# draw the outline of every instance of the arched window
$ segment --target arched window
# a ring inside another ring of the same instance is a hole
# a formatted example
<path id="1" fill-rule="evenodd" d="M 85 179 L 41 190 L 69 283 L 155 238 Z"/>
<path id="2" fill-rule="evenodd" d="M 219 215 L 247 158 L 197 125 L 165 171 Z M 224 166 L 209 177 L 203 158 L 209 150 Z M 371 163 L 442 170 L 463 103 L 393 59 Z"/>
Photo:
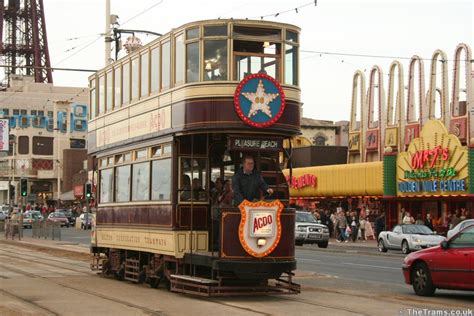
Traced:
<path id="1" fill-rule="evenodd" d="M 317 146 L 325 146 L 326 144 L 326 137 L 325 137 L 321 135 L 314 137 L 314 144 Z"/>

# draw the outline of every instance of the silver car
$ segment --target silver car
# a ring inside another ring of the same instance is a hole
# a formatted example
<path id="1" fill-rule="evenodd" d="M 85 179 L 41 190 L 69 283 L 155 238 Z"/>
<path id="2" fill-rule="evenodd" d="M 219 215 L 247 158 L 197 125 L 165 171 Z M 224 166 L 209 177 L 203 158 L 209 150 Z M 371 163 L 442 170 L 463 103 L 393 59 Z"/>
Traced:
<path id="1" fill-rule="evenodd" d="M 414 251 L 439 245 L 446 238 L 438 235 L 425 225 L 407 224 L 403 224 L 401 225 L 397 225 L 390 231 L 384 231 L 379 234 L 378 241 L 378 248 L 380 252 L 387 252 L 388 249 L 395 250 L 401 250 L 404 255 Z"/>
<path id="2" fill-rule="evenodd" d="M 447 232 L 447 239 L 449 239 L 453 236 L 457 234 L 459 231 L 468 226 L 474 224 L 474 219 L 466 219 Z"/>
<path id="3" fill-rule="evenodd" d="M 307 212 L 298 211 L 296 212 L 295 235 L 295 244 L 300 246 L 306 243 L 311 244 L 316 243 L 321 248 L 327 248 L 329 239 L 329 231 L 328 227 L 319 223 L 311 213 Z"/>

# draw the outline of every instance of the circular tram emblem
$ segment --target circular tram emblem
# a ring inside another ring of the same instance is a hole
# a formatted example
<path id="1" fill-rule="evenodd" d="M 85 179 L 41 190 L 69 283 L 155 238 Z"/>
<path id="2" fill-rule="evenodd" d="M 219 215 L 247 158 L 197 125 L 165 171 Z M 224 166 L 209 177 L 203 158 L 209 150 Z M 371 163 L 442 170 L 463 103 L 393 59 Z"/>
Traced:
<path id="1" fill-rule="evenodd" d="M 273 78 L 265 74 L 252 74 L 244 78 L 239 84 L 234 95 L 234 103 L 235 109 L 240 118 L 247 124 L 252 126 L 261 128 L 270 126 L 277 122 L 283 113 L 285 108 L 285 95 L 283 90 L 279 83 Z"/>

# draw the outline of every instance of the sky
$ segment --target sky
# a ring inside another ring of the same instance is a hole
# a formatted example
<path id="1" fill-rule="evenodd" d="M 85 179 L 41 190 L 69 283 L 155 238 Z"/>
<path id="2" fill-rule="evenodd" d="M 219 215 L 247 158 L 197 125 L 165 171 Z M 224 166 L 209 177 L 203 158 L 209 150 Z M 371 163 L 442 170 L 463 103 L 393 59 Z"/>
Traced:
<path id="1" fill-rule="evenodd" d="M 312 4 L 299 9 L 297 14 L 293 9 L 311 3 L 311 0 L 282 1 L 278 0 L 191 1 L 177 0 L 112 0 L 111 13 L 119 16 L 121 28 L 148 30 L 163 34 L 186 23 L 199 20 L 221 18 L 250 18 L 292 10 L 275 16 L 265 17 L 265 20 L 294 24 L 301 28 L 300 85 L 302 92 L 303 112 L 305 117 L 337 121 L 349 120 L 352 88 L 352 76 L 357 69 L 365 71 L 367 77 L 373 65 L 380 65 L 384 72 L 385 87 L 388 82 L 388 69 L 395 56 L 409 58 L 416 54 L 429 60 L 436 49 L 443 49 L 447 54 L 449 59 L 453 59 L 454 50 L 459 43 L 466 43 L 474 49 L 474 1 L 461 0 L 317 0 L 317 7 Z M 52 66 L 87 69 L 101 69 L 104 65 L 104 38 L 99 35 L 105 30 L 105 0 L 44 0 L 48 40 Z M 55 85 L 86 87 L 89 73 L 54 71 L 53 78 Z M 356 54 L 386 56 L 390 58 L 360 57 L 337 54 Z M 407 82 L 408 59 L 400 59 L 405 68 L 405 86 Z M 142 35 L 141 39 L 145 43 L 152 41 L 155 37 Z M 424 72 L 428 73 L 430 61 L 426 59 Z M 453 61 L 448 64 L 449 75 L 452 75 Z M 135 17 L 146 9 L 151 8 L 144 13 Z"/>

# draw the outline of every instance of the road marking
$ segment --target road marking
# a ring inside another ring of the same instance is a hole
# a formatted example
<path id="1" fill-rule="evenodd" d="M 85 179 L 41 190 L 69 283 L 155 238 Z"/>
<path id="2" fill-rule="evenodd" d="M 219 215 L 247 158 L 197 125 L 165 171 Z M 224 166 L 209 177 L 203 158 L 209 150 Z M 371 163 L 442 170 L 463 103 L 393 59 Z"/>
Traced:
<path id="1" fill-rule="evenodd" d="M 300 258 L 296 258 L 297 260 L 304 261 L 317 262 L 321 262 L 321 260 L 313 259 Z"/>
<path id="2" fill-rule="evenodd" d="M 399 268 L 383 266 L 371 265 L 364 264 L 350 263 L 344 263 L 342 264 L 349 265 L 362 266 L 366 267 L 370 267 L 383 269 L 400 270 L 401 270 L 401 267 Z"/>

